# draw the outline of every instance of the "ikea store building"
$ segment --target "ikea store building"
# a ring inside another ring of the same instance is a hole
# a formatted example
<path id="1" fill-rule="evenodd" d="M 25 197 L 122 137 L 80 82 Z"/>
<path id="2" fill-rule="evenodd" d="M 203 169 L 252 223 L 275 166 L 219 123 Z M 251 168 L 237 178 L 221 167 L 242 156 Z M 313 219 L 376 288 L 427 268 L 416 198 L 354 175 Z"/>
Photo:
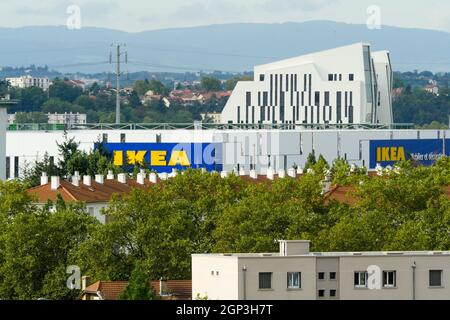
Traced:
<path id="1" fill-rule="evenodd" d="M 7 130 L 0 124 L 0 179 L 11 179 L 21 177 L 23 170 L 48 155 L 53 161 L 58 162 L 58 143 L 63 143 L 65 134 L 79 143 L 83 151 L 92 151 L 100 141 L 109 152 L 117 166 L 126 166 L 138 163 L 143 164 L 158 172 L 170 172 L 175 168 L 204 168 L 209 171 L 243 171 L 255 170 L 262 175 L 269 169 L 286 170 L 292 167 L 303 167 L 310 153 L 322 154 L 329 163 L 340 157 L 353 164 L 373 169 L 379 164 L 383 166 L 393 165 L 398 161 L 412 158 L 425 165 L 429 165 L 443 155 L 450 155 L 450 131 L 401 129 L 393 124 L 392 109 L 392 88 L 393 76 L 389 52 L 385 51 L 372 52 L 369 44 L 359 43 L 351 45 L 254 67 L 254 81 L 239 82 L 222 112 L 220 125 L 195 124 L 191 125 L 84 125 L 67 127 L 63 130 L 45 125 L 17 125 Z M 0 107 L 0 122 L 6 122 L 6 111 Z"/>

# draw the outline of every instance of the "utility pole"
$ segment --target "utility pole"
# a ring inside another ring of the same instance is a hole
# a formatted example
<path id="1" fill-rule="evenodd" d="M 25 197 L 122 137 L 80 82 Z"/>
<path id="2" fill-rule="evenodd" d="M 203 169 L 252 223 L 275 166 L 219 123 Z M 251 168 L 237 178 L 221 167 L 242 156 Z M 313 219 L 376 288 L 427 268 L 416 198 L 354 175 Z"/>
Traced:
<path id="1" fill-rule="evenodd" d="M 123 74 L 124 74 L 121 70 L 121 64 L 123 61 L 123 63 L 127 64 L 128 62 L 128 55 L 126 51 L 121 51 L 121 46 L 126 47 L 126 45 L 124 44 L 120 44 L 114 45 L 113 43 L 112 47 L 115 46 L 116 48 L 116 59 L 114 62 L 112 58 L 112 53 L 110 53 L 110 64 L 115 63 L 116 65 L 116 73 L 115 71 L 116 79 L 116 124 L 120 124 L 121 122 L 120 118 L 121 114 L 120 99 L 120 79 Z M 122 60 L 122 56 L 126 57 L 122 62 Z"/>

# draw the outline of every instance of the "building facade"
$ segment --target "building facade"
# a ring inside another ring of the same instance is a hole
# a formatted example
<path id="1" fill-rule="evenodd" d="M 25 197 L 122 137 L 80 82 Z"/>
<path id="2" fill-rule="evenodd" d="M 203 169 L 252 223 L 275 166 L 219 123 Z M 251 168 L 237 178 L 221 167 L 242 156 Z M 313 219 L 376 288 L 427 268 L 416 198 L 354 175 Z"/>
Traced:
<path id="1" fill-rule="evenodd" d="M 24 76 L 13 78 L 6 78 L 6 81 L 8 81 L 12 87 L 20 88 L 37 87 L 41 88 L 42 90 L 46 91 L 50 88 L 51 83 L 50 79 L 45 77 L 43 78 L 34 77 L 30 75 L 26 75 Z"/>
<path id="2" fill-rule="evenodd" d="M 60 114 L 56 113 L 49 113 L 47 114 L 48 118 L 48 123 L 51 124 L 62 124 L 73 125 L 86 124 L 87 122 L 87 116 L 86 114 L 74 113 L 71 112 L 69 113 Z"/>
<path id="3" fill-rule="evenodd" d="M 192 255 L 192 296 L 205 296 L 212 300 L 366 300 L 425 300 L 450 299 L 450 272 L 448 268 L 450 261 L 450 251 L 392 252 L 309 252 L 309 241 L 280 241 L 280 253 L 244 254 L 200 254 Z"/>
<path id="4" fill-rule="evenodd" d="M 236 86 L 222 113 L 222 123 L 245 124 L 382 124 L 392 124 L 392 99 L 391 95 L 393 75 L 388 51 L 372 52 L 369 44 L 360 43 L 352 45 L 298 57 L 254 67 L 254 81 L 240 81 Z"/>

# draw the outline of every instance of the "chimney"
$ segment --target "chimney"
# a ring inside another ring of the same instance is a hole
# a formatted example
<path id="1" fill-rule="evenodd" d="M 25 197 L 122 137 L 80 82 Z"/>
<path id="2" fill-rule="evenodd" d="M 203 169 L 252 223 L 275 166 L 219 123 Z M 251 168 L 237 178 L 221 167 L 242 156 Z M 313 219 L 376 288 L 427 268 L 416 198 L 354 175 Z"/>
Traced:
<path id="1" fill-rule="evenodd" d="M 95 181 L 99 184 L 104 184 L 104 175 L 97 174 L 96 176 L 95 174 Z"/>
<path id="2" fill-rule="evenodd" d="M 92 177 L 89 175 L 84 175 L 83 178 L 83 184 L 86 186 L 90 187 L 92 184 Z"/>
<path id="3" fill-rule="evenodd" d="M 145 183 L 145 177 L 146 177 L 145 173 L 138 173 L 137 176 L 137 183 L 141 185 L 144 185 Z"/>
<path id="4" fill-rule="evenodd" d="M 278 240 L 280 249 L 280 256 L 287 256 L 306 255 L 310 253 L 309 249 L 310 245 L 310 241 L 308 240 L 296 240 L 292 241 L 282 240 Z"/>
<path id="5" fill-rule="evenodd" d="M 52 176 L 51 179 L 51 190 L 57 190 L 59 188 L 60 184 L 60 177 L 58 176 Z"/>
<path id="6" fill-rule="evenodd" d="M 126 184 L 126 175 L 125 173 L 122 173 L 118 174 L 118 182 L 123 183 L 121 184 Z"/>
<path id="7" fill-rule="evenodd" d="M 249 174 L 251 178 L 256 180 L 257 178 L 258 180 L 258 175 L 256 170 L 250 170 L 250 173 Z"/>
<path id="8" fill-rule="evenodd" d="M 150 182 L 154 184 L 158 183 L 157 182 L 157 177 L 156 173 L 152 173 L 154 172 L 150 173 L 149 178 Z"/>
<path id="9" fill-rule="evenodd" d="M 228 176 L 228 172 L 226 171 L 222 171 L 220 175 L 221 175 L 221 178 L 227 178 Z"/>
<path id="10" fill-rule="evenodd" d="M 83 291 L 87 289 L 86 288 L 91 284 L 91 277 L 87 276 L 83 276 L 82 279 L 82 288 L 81 288 Z"/>
<path id="11" fill-rule="evenodd" d="M 107 179 L 108 180 L 114 180 L 115 178 L 115 176 L 112 170 L 108 170 Z"/>
<path id="12" fill-rule="evenodd" d="M 80 176 L 80 175 L 79 171 L 75 171 L 74 173 L 74 177 L 75 176 L 79 178 Z"/>
<path id="13" fill-rule="evenodd" d="M 178 173 L 177 169 L 172 169 L 172 171 L 171 175 L 173 178 L 177 176 L 178 174 Z"/>
<path id="14" fill-rule="evenodd" d="M 245 176 L 246 174 L 245 170 L 242 168 L 239 170 L 239 176 Z"/>
<path id="15" fill-rule="evenodd" d="M 48 184 L 49 180 L 49 179 L 46 172 L 42 172 L 42 175 L 40 181 L 41 179 L 41 186 L 44 185 Z"/>
<path id="16" fill-rule="evenodd" d="M 288 176 L 292 178 L 296 178 L 296 170 L 294 168 L 290 168 L 289 170 L 288 168 Z"/>
<path id="17" fill-rule="evenodd" d="M 77 186 L 75 187 L 79 187 L 80 177 L 75 175 L 73 176 L 72 177 L 72 185 Z"/>
<path id="18" fill-rule="evenodd" d="M 304 171 L 305 170 L 301 167 L 300 166 L 297 170 L 297 174 L 302 175 L 303 175 Z"/>
<path id="19" fill-rule="evenodd" d="M 165 172 L 159 174 L 159 178 L 162 180 L 168 180 L 168 174 Z"/>
<path id="20" fill-rule="evenodd" d="M 270 166 L 267 170 L 266 176 L 267 174 L 267 179 L 272 180 L 274 180 L 274 171 Z"/>
<path id="21" fill-rule="evenodd" d="M 160 284 L 159 282 L 160 288 L 159 288 L 160 290 L 159 295 L 160 297 L 164 296 L 166 289 L 165 291 L 166 287 L 166 282 L 162 279 L 164 278 L 160 278 Z"/>
<path id="22" fill-rule="evenodd" d="M 286 171 L 284 170 L 279 170 L 278 172 L 278 176 L 280 179 L 284 179 L 286 176 Z"/>

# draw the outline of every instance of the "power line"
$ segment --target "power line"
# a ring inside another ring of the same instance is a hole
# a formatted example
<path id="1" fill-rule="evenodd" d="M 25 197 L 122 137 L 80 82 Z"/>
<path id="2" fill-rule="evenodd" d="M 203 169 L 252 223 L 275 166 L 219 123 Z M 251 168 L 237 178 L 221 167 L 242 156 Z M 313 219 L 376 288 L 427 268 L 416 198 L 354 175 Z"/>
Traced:
<path id="1" fill-rule="evenodd" d="M 227 70 L 223 70 L 204 68 L 200 67 L 184 66 L 180 66 L 166 65 L 150 63 L 135 61 L 130 61 L 130 65 L 131 64 L 139 66 L 142 66 L 154 68 L 163 68 L 179 70 L 186 71 L 198 71 L 196 72 L 204 71 L 208 71 L 212 72 L 217 71 L 233 73 L 242 73 L 242 71 Z"/>

